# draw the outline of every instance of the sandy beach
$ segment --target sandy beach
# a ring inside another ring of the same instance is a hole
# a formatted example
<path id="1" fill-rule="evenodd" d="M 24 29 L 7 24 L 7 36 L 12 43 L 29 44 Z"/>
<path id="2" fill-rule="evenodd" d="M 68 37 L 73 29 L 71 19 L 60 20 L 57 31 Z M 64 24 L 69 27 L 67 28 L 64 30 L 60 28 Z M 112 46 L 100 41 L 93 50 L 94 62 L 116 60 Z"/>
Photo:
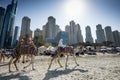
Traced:
<path id="1" fill-rule="evenodd" d="M 54 61 L 49 71 L 48 69 L 47 71 L 51 58 L 50 56 L 36 56 L 35 59 L 34 67 L 35 65 L 35 70 L 31 70 L 31 66 L 29 66 L 24 72 L 23 68 L 24 66 L 28 64 L 29 63 L 22 64 L 24 63 L 17 63 L 18 65 L 19 71 L 16 71 L 14 65 L 12 64 L 11 70 L 14 72 L 9 73 L 8 70 L 7 59 L 4 63 L 0 63 L 0 80 L 120 80 L 120 55 L 116 54 L 104 54 L 99 55 L 84 55 L 76 57 L 77 61 L 79 65 L 80 66 L 76 66 L 76 65 L 72 56 L 70 56 L 68 62 L 68 66 L 66 70 L 65 67 L 65 61 L 66 57 L 64 57 L 60 59 L 61 63 L 63 66 L 63 68 L 59 68 L 59 66 L 56 59 L 55 61 Z"/>

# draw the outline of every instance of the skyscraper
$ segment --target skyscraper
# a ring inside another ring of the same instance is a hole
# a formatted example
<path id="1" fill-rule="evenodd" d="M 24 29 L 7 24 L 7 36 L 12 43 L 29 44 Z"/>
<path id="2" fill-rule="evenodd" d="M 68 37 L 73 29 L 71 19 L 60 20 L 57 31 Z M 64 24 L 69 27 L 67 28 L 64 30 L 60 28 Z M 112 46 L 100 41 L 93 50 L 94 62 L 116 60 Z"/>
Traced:
<path id="1" fill-rule="evenodd" d="M 55 32 L 55 38 L 57 35 L 61 30 L 59 26 L 60 25 L 56 25 Z"/>
<path id="2" fill-rule="evenodd" d="M 86 29 L 86 37 L 85 41 L 88 42 L 93 43 L 93 38 L 91 33 L 91 29 L 90 26 L 87 26 Z"/>
<path id="3" fill-rule="evenodd" d="M 21 30 L 20 37 L 32 37 L 32 30 L 31 32 L 30 27 L 31 19 L 29 17 L 25 16 L 22 18 L 22 21 Z"/>
<path id="4" fill-rule="evenodd" d="M 106 41 L 114 42 L 113 34 L 110 26 L 106 26 L 105 29 L 105 35 Z"/>
<path id="5" fill-rule="evenodd" d="M 70 29 L 70 26 L 68 25 L 66 25 L 65 30 L 68 34 L 68 43 L 69 45 L 72 44 L 71 41 Z"/>
<path id="6" fill-rule="evenodd" d="M 71 28 L 68 24 L 66 27 L 66 32 L 68 32 L 69 38 L 69 45 L 73 44 L 73 40 L 72 35 Z"/>
<path id="7" fill-rule="evenodd" d="M 116 31 L 113 31 L 113 35 L 115 44 L 115 46 L 120 47 L 120 38 L 119 33 L 116 29 Z"/>
<path id="8" fill-rule="evenodd" d="M 20 27 L 16 26 L 14 32 L 13 41 L 12 39 L 13 43 L 12 41 L 12 47 L 15 47 L 16 45 L 18 40 L 19 28 Z"/>
<path id="9" fill-rule="evenodd" d="M 37 28 L 34 32 L 34 37 L 38 36 L 37 37 L 43 36 L 42 35 L 42 30 L 41 30 Z"/>
<path id="10" fill-rule="evenodd" d="M 68 40 L 69 38 L 68 42 L 69 40 L 69 45 L 73 45 L 73 44 L 77 43 L 77 36 L 75 30 L 76 25 L 74 21 L 70 21 L 70 25 L 67 25 L 65 29 L 66 31 L 67 33 L 68 31 Z"/>
<path id="11" fill-rule="evenodd" d="M 76 44 L 80 42 L 82 43 L 83 41 L 83 37 L 81 33 L 80 25 L 79 24 L 75 24 L 75 22 L 74 21 L 70 21 L 70 25 L 67 25 L 65 28 L 65 30 L 68 34 L 68 38 L 69 44 L 70 45 Z"/>
<path id="12" fill-rule="evenodd" d="M 70 29 L 71 41 L 72 44 L 76 44 L 77 42 L 77 37 L 75 29 L 76 25 L 74 21 L 70 21 Z"/>
<path id="13" fill-rule="evenodd" d="M 80 43 L 78 42 L 83 43 L 83 38 L 80 26 L 78 23 L 76 26 L 76 31 L 77 39 L 77 43 Z"/>
<path id="14" fill-rule="evenodd" d="M 43 25 L 42 30 L 43 30 L 42 33 L 44 42 L 45 40 L 46 36 L 47 37 L 46 33 L 47 35 L 47 30 L 46 25 Z"/>
<path id="15" fill-rule="evenodd" d="M 119 35 L 120 37 L 120 33 L 119 31 Z"/>
<path id="16" fill-rule="evenodd" d="M 5 13 L 5 9 L 2 7 L 0 7 L 0 37 L 1 35 L 1 34 L 3 26 L 4 17 Z M 1 37 L 0 40 L 1 42 Z"/>
<path id="17" fill-rule="evenodd" d="M 44 39 L 44 40 L 49 39 L 54 39 L 59 31 L 60 31 L 60 29 L 58 25 L 56 25 L 56 20 L 53 16 L 49 16 L 51 17 L 48 17 L 48 23 L 47 21 L 46 25 L 43 26 L 43 31 L 44 37 L 43 35 Z"/>
<path id="18" fill-rule="evenodd" d="M 34 41 L 37 46 L 40 46 L 39 43 L 43 43 L 43 34 L 42 33 L 43 31 L 37 28 L 34 32 Z"/>
<path id="19" fill-rule="evenodd" d="M 97 28 L 96 33 L 97 40 L 95 41 L 98 43 L 103 43 L 105 40 L 105 36 L 103 28 L 102 30 L 102 26 L 103 25 L 99 24 L 95 27 Z"/>
<path id="20" fill-rule="evenodd" d="M 14 2 L 16 1 L 12 0 L 12 3 L 8 5 L 6 11 L 4 20 L 3 27 L 1 35 L 1 43 L 0 47 L 2 48 L 6 47 L 7 48 L 11 47 L 12 43 L 13 38 L 12 40 L 13 36 L 13 30 L 14 26 L 15 16 L 16 12 L 17 4 L 18 1 Z"/>

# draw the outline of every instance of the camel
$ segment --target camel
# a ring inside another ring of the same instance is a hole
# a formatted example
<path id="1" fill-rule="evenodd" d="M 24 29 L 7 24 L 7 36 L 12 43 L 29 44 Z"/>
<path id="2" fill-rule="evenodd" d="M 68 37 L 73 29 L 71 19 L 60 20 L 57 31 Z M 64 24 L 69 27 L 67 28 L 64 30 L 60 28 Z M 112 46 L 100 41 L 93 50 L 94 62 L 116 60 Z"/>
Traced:
<path id="1" fill-rule="evenodd" d="M 27 45 L 22 45 L 22 48 L 21 46 L 17 46 L 12 52 L 10 61 L 9 62 L 9 72 L 11 72 L 11 68 L 10 70 L 12 62 L 13 61 L 15 67 L 18 72 L 18 66 L 17 68 L 16 62 L 19 61 L 19 60 L 22 54 L 24 56 L 25 55 L 29 55 L 31 58 L 30 64 L 24 67 L 24 69 L 31 65 L 32 63 L 32 70 L 34 70 L 34 57 L 37 53 L 37 48 L 36 47 L 32 45 L 31 47 L 31 45 L 25 46 Z"/>
<path id="2" fill-rule="evenodd" d="M 73 56 L 75 62 L 78 67 L 79 65 L 76 60 L 74 52 L 74 49 L 73 48 L 69 46 L 70 47 L 63 47 L 65 48 L 61 47 L 58 47 L 57 50 L 56 50 L 54 55 L 52 55 L 52 58 L 50 63 L 48 69 L 49 70 L 51 66 L 54 59 L 57 58 L 58 58 L 58 63 L 61 68 L 62 66 L 59 59 L 61 54 L 67 55 L 65 66 L 66 69 L 68 65 L 67 64 L 68 59 L 69 55 Z"/>

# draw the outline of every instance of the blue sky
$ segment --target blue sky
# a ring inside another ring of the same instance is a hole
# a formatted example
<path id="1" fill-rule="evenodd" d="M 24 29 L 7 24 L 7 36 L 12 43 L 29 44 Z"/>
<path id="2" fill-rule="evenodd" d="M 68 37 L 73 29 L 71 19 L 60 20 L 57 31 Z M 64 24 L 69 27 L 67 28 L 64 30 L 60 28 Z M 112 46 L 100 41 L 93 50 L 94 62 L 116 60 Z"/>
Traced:
<path id="1" fill-rule="evenodd" d="M 95 32 L 97 23 L 98 24 L 102 24 L 103 28 L 106 26 L 111 26 L 112 28 L 112 30 L 119 30 L 120 32 L 120 0 L 19 0 L 18 2 L 18 6 L 17 11 L 15 25 L 20 26 L 21 28 L 21 24 L 23 16 L 27 16 L 31 18 L 31 30 L 36 30 L 34 29 L 38 28 L 42 29 L 42 26 L 46 24 L 48 16 L 52 16 L 56 18 L 56 24 L 58 24 L 62 30 L 64 30 L 66 25 L 69 25 L 69 23 L 72 19 L 73 20 L 77 23 L 79 23 L 81 27 L 82 33 L 85 39 L 85 28 L 88 24 L 91 28 L 93 37 L 96 38 L 96 34 Z M 10 2 L 11 4 L 11 0 L 0 0 L 0 4 L 1 6 L 6 8 L 6 7 Z M 74 2 L 75 1 L 77 2 Z"/>

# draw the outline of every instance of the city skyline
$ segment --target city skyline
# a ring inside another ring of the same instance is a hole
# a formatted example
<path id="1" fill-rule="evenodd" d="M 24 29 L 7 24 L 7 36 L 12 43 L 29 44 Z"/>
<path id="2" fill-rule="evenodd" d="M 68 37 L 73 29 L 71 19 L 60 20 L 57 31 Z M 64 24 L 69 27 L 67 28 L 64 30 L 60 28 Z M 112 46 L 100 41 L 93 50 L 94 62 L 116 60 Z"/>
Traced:
<path id="1" fill-rule="evenodd" d="M 18 2 L 18 6 L 16 16 L 15 26 L 20 26 L 21 28 L 22 18 L 25 16 L 29 16 L 27 17 L 31 18 L 31 30 L 36 30 L 36 28 L 38 28 L 42 29 L 42 26 L 47 23 L 47 18 L 50 16 L 52 16 L 56 18 L 56 24 L 58 24 L 59 25 L 61 29 L 65 31 L 65 26 L 68 25 L 71 20 L 73 20 L 81 26 L 82 33 L 85 39 L 85 28 L 88 24 L 91 28 L 92 33 L 94 40 L 96 37 L 96 32 L 95 34 L 96 26 L 97 24 L 101 24 L 104 29 L 107 26 L 111 26 L 112 28 L 112 30 L 120 30 L 120 22 L 119 24 L 120 18 L 120 1 L 118 0 L 98 0 L 78 0 L 37 0 L 33 2 L 32 0 L 19 0 Z M 6 8 L 6 6 L 12 1 L 10 0 L 0 0 L 0 6 Z M 71 7 L 72 6 L 74 7 Z"/>

